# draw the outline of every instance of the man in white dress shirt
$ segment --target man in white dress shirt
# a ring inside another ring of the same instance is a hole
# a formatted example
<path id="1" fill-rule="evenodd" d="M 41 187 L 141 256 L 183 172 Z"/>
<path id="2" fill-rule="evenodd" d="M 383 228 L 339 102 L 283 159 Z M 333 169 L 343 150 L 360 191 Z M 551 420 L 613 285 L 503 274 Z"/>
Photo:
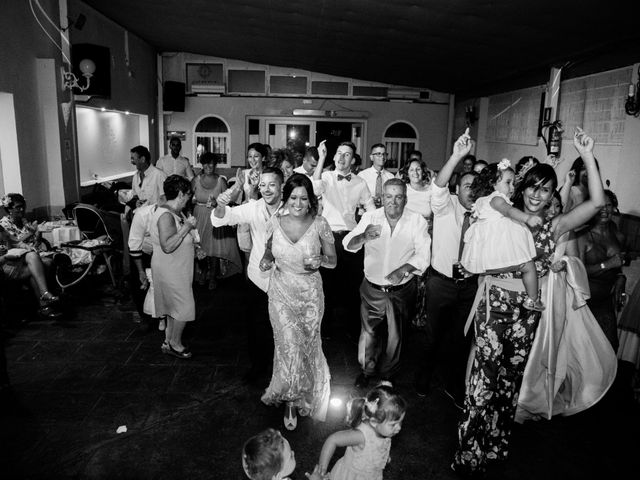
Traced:
<path id="1" fill-rule="evenodd" d="M 351 142 L 344 142 L 339 145 L 334 158 L 335 170 L 323 172 L 324 162 L 326 158 L 326 149 L 324 141 L 318 146 L 319 160 L 314 173 L 314 192 L 322 198 L 323 209 L 322 214 L 328 222 L 333 233 L 336 247 L 337 265 L 335 269 L 321 269 L 324 288 L 326 305 L 323 326 L 324 335 L 330 334 L 332 329 L 338 324 L 339 310 L 343 310 L 345 316 L 344 323 L 349 333 L 357 337 L 359 329 L 359 300 L 357 292 L 362 279 L 363 256 L 361 252 L 353 253 L 342 249 L 342 239 L 357 226 L 356 212 L 359 207 L 363 207 L 368 211 L 375 210 L 375 205 L 365 181 L 352 173 L 350 169 L 354 161 L 355 145 Z"/>
<path id="2" fill-rule="evenodd" d="M 383 185 L 388 179 L 395 178 L 393 174 L 384 168 L 387 158 L 386 148 L 382 143 L 376 143 L 371 148 L 370 158 L 372 166 L 361 171 L 358 175 L 360 178 L 364 179 L 374 200 L 374 203 L 377 208 L 382 206 Z"/>
<path id="3" fill-rule="evenodd" d="M 438 351 L 445 351 L 444 384 L 445 393 L 454 400 L 455 405 L 459 407 L 463 404 L 464 396 L 466 363 L 473 334 L 472 330 L 465 338 L 464 326 L 472 305 L 477 289 L 477 275 L 472 276 L 462 270 L 458 261 L 462 252 L 464 233 L 469 226 L 472 203 L 471 185 L 477 174 L 471 170 L 458 176 L 457 195 L 451 195 L 448 185 L 455 168 L 458 164 L 469 152 L 472 145 L 471 140 L 466 133 L 455 142 L 453 153 L 433 182 L 431 192 L 431 207 L 433 211 L 433 244 L 431 264 L 426 281 L 426 292 L 427 302 L 424 335 L 423 356 L 417 367 L 415 378 L 415 387 L 418 394 L 422 397 L 429 392 L 433 373 L 438 362 Z M 443 341 L 450 340 L 443 348 Z"/>
<path id="4" fill-rule="evenodd" d="M 399 369 L 403 334 L 403 327 L 413 313 L 415 305 L 416 286 L 414 278 L 421 275 L 429 265 L 430 255 L 430 240 L 427 221 L 419 214 L 406 209 L 406 185 L 402 180 L 393 178 L 385 183 L 383 191 L 383 208 L 365 213 L 355 229 L 344 238 L 343 245 L 346 250 L 355 252 L 364 246 L 364 279 L 360 287 L 361 305 L 361 331 L 358 346 L 358 358 L 362 371 L 356 380 L 356 387 L 363 388 L 367 386 L 371 377 L 377 374 L 390 381 Z M 387 339 L 381 338 L 381 330 L 387 332 Z"/>
<path id="5" fill-rule="evenodd" d="M 299 173 L 312 177 L 315 171 L 315 169 L 318 163 L 319 156 L 317 147 L 311 146 L 306 148 L 302 163 L 299 167 L 294 168 L 293 173 Z"/>
<path id="6" fill-rule="evenodd" d="M 180 155 L 181 149 L 181 140 L 177 137 L 171 137 L 169 144 L 170 153 L 159 158 L 156 163 L 156 167 L 162 170 L 167 176 L 175 174 L 185 177 L 191 181 L 195 176 L 191 165 L 188 159 Z"/>
<path id="7" fill-rule="evenodd" d="M 166 174 L 151 164 L 151 156 L 149 150 L 145 147 L 140 145 L 131 149 L 130 154 L 131 162 L 136 168 L 136 172 L 132 179 L 132 199 L 127 203 L 133 210 L 138 207 L 146 203 L 153 204 L 158 202 L 163 194 L 163 183 L 166 178 Z"/>
<path id="8" fill-rule="evenodd" d="M 234 207 L 227 206 L 236 193 L 231 189 L 219 194 L 217 204 L 211 215 L 211 221 L 214 228 L 230 225 L 249 224 L 253 247 L 250 253 L 247 271 L 248 275 L 247 290 L 247 327 L 249 354 L 251 369 L 244 378 L 251 383 L 265 379 L 272 365 L 273 355 L 273 335 L 268 312 L 268 289 L 270 272 L 262 272 L 258 265 L 264 254 L 267 237 L 267 225 L 281 205 L 283 174 L 279 168 L 265 167 L 261 172 L 258 187 L 262 198 Z"/>

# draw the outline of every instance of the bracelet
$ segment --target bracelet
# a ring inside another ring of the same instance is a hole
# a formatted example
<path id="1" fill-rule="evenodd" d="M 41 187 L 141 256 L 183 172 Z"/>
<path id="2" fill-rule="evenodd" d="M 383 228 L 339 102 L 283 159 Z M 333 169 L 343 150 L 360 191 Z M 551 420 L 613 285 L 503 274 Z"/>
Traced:
<path id="1" fill-rule="evenodd" d="M 605 269 L 605 265 L 604 263 L 600 263 L 600 267 L 603 271 Z"/>

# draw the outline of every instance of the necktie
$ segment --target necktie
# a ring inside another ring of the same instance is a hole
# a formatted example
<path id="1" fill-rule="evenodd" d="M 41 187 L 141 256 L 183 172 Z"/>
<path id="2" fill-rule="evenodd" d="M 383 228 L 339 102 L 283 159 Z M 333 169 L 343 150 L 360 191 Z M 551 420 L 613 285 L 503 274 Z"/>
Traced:
<path id="1" fill-rule="evenodd" d="M 464 237 L 466 232 L 470 225 L 470 219 L 471 213 L 472 212 L 468 211 L 464 213 L 464 219 L 462 225 L 460 241 L 459 246 L 459 252 L 458 259 L 460 259 L 462 255 L 464 247 Z"/>
<path id="2" fill-rule="evenodd" d="M 348 174 L 344 176 L 339 174 L 337 176 L 338 181 L 344 180 L 351 181 L 351 174 Z"/>
<path id="3" fill-rule="evenodd" d="M 146 174 L 142 171 L 140 171 L 139 174 L 139 180 L 140 178 L 139 187 L 141 188 L 142 186 L 145 175 Z"/>
<path id="4" fill-rule="evenodd" d="M 379 171 L 378 170 L 377 175 L 375 190 L 375 197 L 379 199 L 382 197 L 383 187 L 381 173 L 383 172 Z"/>

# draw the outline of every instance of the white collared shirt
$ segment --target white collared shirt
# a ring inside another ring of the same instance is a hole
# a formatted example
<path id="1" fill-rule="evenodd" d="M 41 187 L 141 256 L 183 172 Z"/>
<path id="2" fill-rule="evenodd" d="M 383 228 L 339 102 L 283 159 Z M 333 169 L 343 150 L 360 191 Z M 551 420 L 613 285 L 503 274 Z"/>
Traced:
<path id="1" fill-rule="evenodd" d="M 158 203 L 160 197 L 164 194 L 163 187 L 164 181 L 167 177 L 165 173 L 152 165 L 150 165 L 144 172 L 144 177 L 142 183 L 140 181 L 140 173 L 138 170 L 134 175 L 132 181 L 132 192 L 135 197 L 137 195 L 140 200 L 145 200 L 149 204 Z"/>
<path id="2" fill-rule="evenodd" d="M 211 222 L 214 227 L 220 227 L 230 225 L 245 224 L 249 224 L 252 242 L 253 245 L 251 251 L 247 271 L 249 279 L 262 290 L 266 292 L 269 285 L 270 271 L 264 272 L 260 271 L 259 267 L 259 263 L 264 255 L 267 238 L 267 226 L 272 216 L 267 209 L 264 199 L 251 200 L 247 203 L 233 207 L 225 206 L 225 214 L 223 218 L 219 218 L 215 216 L 215 209 L 211 214 Z"/>
<path id="3" fill-rule="evenodd" d="M 313 181 L 315 195 L 322 195 L 323 210 L 322 214 L 327 220 L 332 231 L 353 230 L 357 224 L 355 217 L 356 209 L 361 205 L 368 211 L 375 210 L 374 202 L 370 192 L 364 180 L 356 175 L 351 174 L 351 181 L 337 179 L 338 171 L 328 171 L 322 173 L 321 179 Z"/>
<path id="4" fill-rule="evenodd" d="M 311 171 L 311 173 L 309 173 L 305 170 L 304 166 L 300 165 L 300 166 L 293 169 L 293 172 L 303 174 L 310 177 L 313 175 L 314 171 Z"/>
<path id="5" fill-rule="evenodd" d="M 370 193 L 375 196 L 376 184 L 378 176 L 378 172 L 373 166 L 368 168 L 361 171 L 358 175 L 361 178 L 366 182 L 370 192 Z M 382 168 L 381 174 L 382 182 L 383 187 L 386 181 L 395 177 L 392 173 Z"/>
<path id="6" fill-rule="evenodd" d="M 364 273 L 367 280 L 377 285 L 389 285 L 389 281 L 385 277 L 393 271 L 406 263 L 411 264 L 415 269 L 414 275 L 421 275 L 429 266 L 431 241 L 426 220 L 419 214 L 405 208 L 392 234 L 390 225 L 385 215 L 384 208 L 380 208 L 376 210 L 365 212 L 356 228 L 344 237 L 343 242 L 344 249 L 353 252 L 357 250 L 347 248 L 349 241 L 356 236 L 364 232 L 368 224 L 382 225 L 382 230 L 379 238 L 364 243 L 365 254 L 364 259 Z M 408 282 L 414 276 L 409 274 L 400 284 Z"/>
<path id="7" fill-rule="evenodd" d="M 459 249 L 462 225 L 464 221 L 464 215 L 467 210 L 461 205 L 457 196 L 450 193 L 448 186 L 438 187 L 434 181 L 431 186 L 431 208 L 433 212 L 433 234 L 432 267 L 440 273 L 452 278 L 453 264 L 459 262 Z"/>
<path id="8" fill-rule="evenodd" d="M 180 155 L 174 159 L 170 153 L 159 158 L 156 163 L 156 167 L 164 172 L 168 176 L 174 174 L 182 176 L 191 180 L 193 177 L 191 166 L 189 161 L 187 158 Z M 188 178 L 190 173 L 192 178 Z"/>
<path id="9" fill-rule="evenodd" d="M 153 214 L 157 208 L 157 204 L 146 204 L 136 209 L 130 227 L 128 241 L 129 254 L 133 257 L 138 257 L 145 253 L 149 255 L 153 254 L 153 247 L 150 236 L 150 222 Z"/>

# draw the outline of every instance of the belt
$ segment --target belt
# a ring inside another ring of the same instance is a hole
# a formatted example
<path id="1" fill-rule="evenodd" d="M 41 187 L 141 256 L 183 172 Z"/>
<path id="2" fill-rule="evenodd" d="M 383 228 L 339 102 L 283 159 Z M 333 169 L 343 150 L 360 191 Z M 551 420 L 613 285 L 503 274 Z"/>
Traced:
<path id="1" fill-rule="evenodd" d="M 472 275 L 468 277 L 459 279 L 455 279 L 447 276 L 441 273 L 432 267 L 429 267 L 429 274 L 454 283 L 457 284 L 464 284 L 467 282 L 472 281 L 476 282 L 478 275 Z"/>
<path id="2" fill-rule="evenodd" d="M 369 285 L 375 289 L 386 293 L 391 292 L 397 291 L 402 289 L 409 285 L 412 281 L 409 281 L 403 284 L 397 285 L 378 285 L 373 283 L 368 280 L 366 280 Z"/>

